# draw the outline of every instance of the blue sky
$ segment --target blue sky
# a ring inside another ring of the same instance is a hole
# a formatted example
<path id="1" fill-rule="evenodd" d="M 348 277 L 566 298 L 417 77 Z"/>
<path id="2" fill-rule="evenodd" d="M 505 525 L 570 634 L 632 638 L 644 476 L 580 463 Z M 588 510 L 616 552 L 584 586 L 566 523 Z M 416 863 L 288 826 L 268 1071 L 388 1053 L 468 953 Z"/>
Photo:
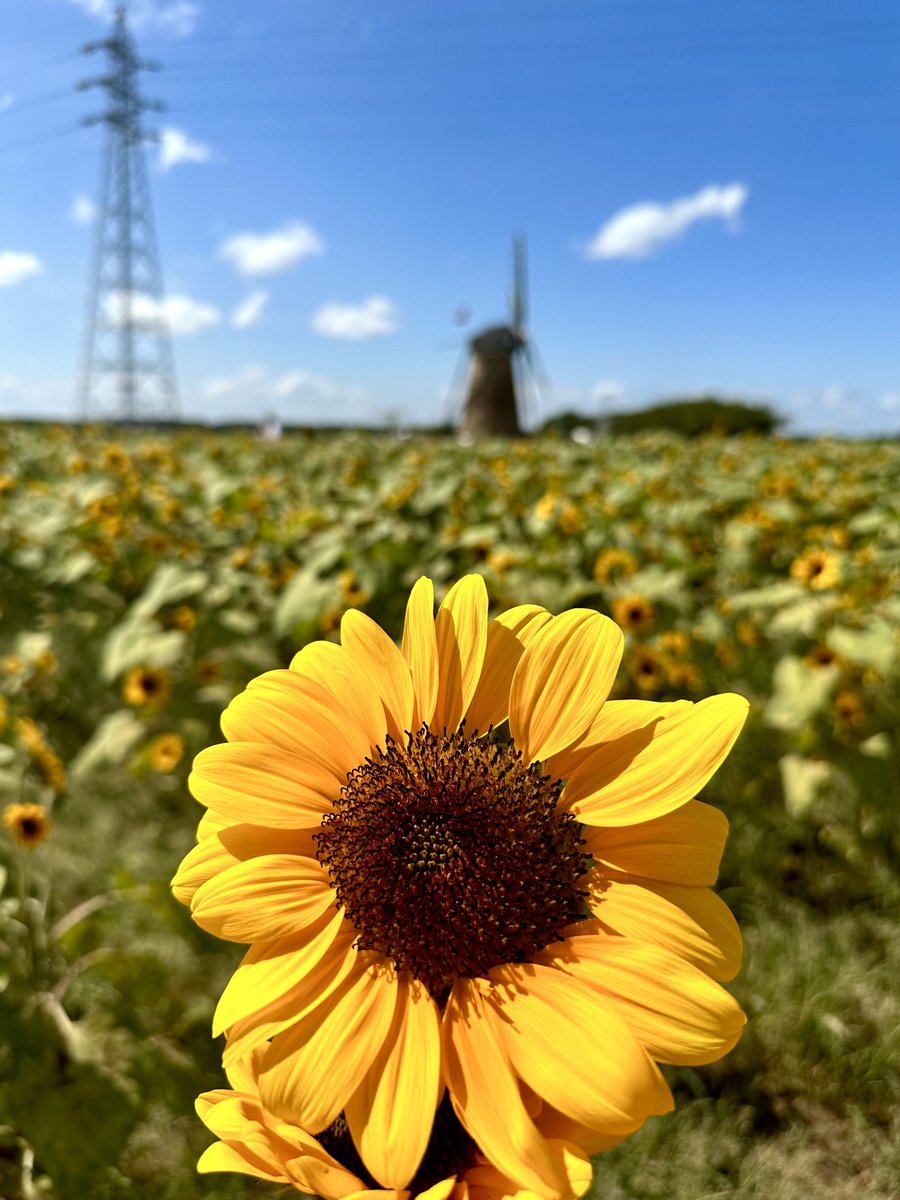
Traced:
<path id="1" fill-rule="evenodd" d="M 896 432 L 900 423 L 900 13 L 894 0 L 462 0 L 305 3 L 287 0 L 133 0 L 130 10 L 140 51 L 164 66 L 143 78 L 144 91 L 169 105 L 146 122 L 162 135 L 147 151 L 183 415 L 211 421 L 250 418 L 274 407 L 284 421 L 432 422 L 447 416 L 450 385 L 466 335 L 505 315 L 513 233 L 528 235 L 531 330 L 553 387 L 528 405 L 532 422 L 565 407 L 594 413 L 702 390 L 772 402 L 796 431 Z M 0 51 L 0 414 L 74 416 L 103 130 L 78 125 L 102 100 L 73 86 L 103 66 L 76 51 L 109 27 L 109 0 L 2 0 Z"/>

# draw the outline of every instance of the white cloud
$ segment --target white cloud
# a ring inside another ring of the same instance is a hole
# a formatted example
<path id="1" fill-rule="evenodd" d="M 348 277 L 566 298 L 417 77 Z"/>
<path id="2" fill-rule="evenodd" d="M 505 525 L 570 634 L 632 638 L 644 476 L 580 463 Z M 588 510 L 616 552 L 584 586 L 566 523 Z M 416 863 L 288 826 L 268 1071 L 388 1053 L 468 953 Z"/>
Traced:
<path id="1" fill-rule="evenodd" d="M 18 378 L 10 372 L 0 373 L 0 392 L 14 391 L 18 384 Z"/>
<path id="2" fill-rule="evenodd" d="M 266 379 L 268 372 L 266 367 L 254 364 L 244 367 L 234 375 L 210 377 L 201 384 L 200 391 L 204 399 L 215 400 L 234 395 L 243 391 L 257 390 L 261 382 Z"/>
<path id="3" fill-rule="evenodd" d="M 130 27 L 139 32 L 159 32 L 170 36 L 182 38 L 190 36 L 195 29 L 200 11 L 200 5 L 190 0 L 171 0 L 165 3 L 158 0 L 136 0 L 129 8 L 128 21 Z M 114 19 L 118 0 L 68 0 L 89 16 L 94 17 L 109 25 Z"/>
<path id="4" fill-rule="evenodd" d="M 313 316 L 311 326 L 314 332 L 326 337 L 356 340 L 393 334 L 400 328 L 398 317 L 392 300 L 380 295 L 373 295 L 358 305 L 330 303 L 319 308 Z"/>
<path id="5" fill-rule="evenodd" d="M 841 409 L 845 407 L 849 398 L 847 390 L 841 385 L 833 384 L 823 388 L 821 395 L 821 401 L 825 408 L 833 411 Z"/>
<path id="6" fill-rule="evenodd" d="M 591 396 L 594 402 L 599 405 L 607 404 L 612 405 L 622 398 L 625 392 L 625 388 L 621 380 L 611 379 L 597 381 L 591 390 Z"/>
<path id="7" fill-rule="evenodd" d="M 246 276 L 274 274 L 287 270 L 302 258 L 324 253 L 324 245 L 313 229 L 304 223 L 295 222 L 268 234 L 245 232 L 233 235 L 225 240 L 219 248 L 219 256 L 231 262 L 239 273 Z"/>
<path id="8" fill-rule="evenodd" d="M 97 213 L 97 209 L 95 204 L 90 198 L 83 194 L 77 194 L 73 201 L 71 209 L 71 217 L 74 222 L 81 225 L 87 225 L 92 223 L 96 219 Z"/>
<path id="9" fill-rule="evenodd" d="M 234 310 L 231 315 L 231 325 L 237 329 L 247 328 L 257 323 L 270 297 L 270 293 L 263 288 L 250 293 Z"/>
<path id="10" fill-rule="evenodd" d="M 900 409 L 900 389 L 883 393 L 879 399 L 879 406 L 885 411 L 891 412 Z"/>
<path id="11" fill-rule="evenodd" d="M 208 145 L 191 139 L 184 131 L 172 127 L 162 128 L 159 149 L 158 167 L 163 173 L 179 163 L 207 163 L 211 157 L 211 150 Z"/>
<path id="12" fill-rule="evenodd" d="M 590 259 L 648 258 L 663 244 L 676 238 L 697 221 L 713 218 L 723 219 L 731 232 L 738 231 L 740 211 L 749 194 L 748 188 L 741 182 L 722 187 L 710 185 L 690 196 L 678 198 L 668 203 L 640 203 L 620 210 L 602 226 L 585 250 L 585 256 Z"/>
<path id="13" fill-rule="evenodd" d="M 7 92 L 0 95 L 0 113 L 10 108 L 14 101 L 14 97 L 13 93 Z"/>
<path id="14" fill-rule="evenodd" d="M 305 398 L 327 399 L 336 396 L 336 388 L 327 378 L 299 369 L 295 369 L 286 372 L 272 381 L 269 387 L 270 394 L 277 399 L 284 399 L 300 397 Z"/>
<path id="15" fill-rule="evenodd" d="M 172 336 L 191 335 L 218 326 L 222 317 L 217 307 L 180 294 L 171 295 L 160 301 L 146 293 L 134 293 L 131 297 L 130 313 L 132 322 L 136 325 L 145 325 L 151 327 L 163 322 Z M 110 295 L 107 306 L 107 314 L 112 321 L 122 320 L 125 310 L 125 295 L 115 292 Z"/>
<path id="16" fill-rule="evenodd" d="M 36 256 L 30 253 L 5 250 L 0 252 L 0 287 L 12 286 L 21 282 L 31 276 L 40 273 L 43 269 L 41 262 Z"/>

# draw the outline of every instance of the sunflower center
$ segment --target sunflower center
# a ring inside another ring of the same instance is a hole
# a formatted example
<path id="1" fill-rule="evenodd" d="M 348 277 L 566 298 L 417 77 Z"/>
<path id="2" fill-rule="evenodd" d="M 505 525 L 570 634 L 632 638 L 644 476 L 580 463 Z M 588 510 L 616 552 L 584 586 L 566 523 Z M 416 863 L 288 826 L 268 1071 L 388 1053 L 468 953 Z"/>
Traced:
<path id="1" fill-rule="evenodd" d="M 577 821 L 557 807 L 562 784 L 541 773 L 540 765 L 525 766 L 513 745 L 487 738 L 468 738 L 463 731 L 439 735 L 424 727 L 402 745 L 388 738 L 385 750 L 350 773 L 332 812 L 324 817 L 317 838 L 317 856 L 328 871 L 339 901 L 359 934 L 357 945 L 391 959 L 398 970 L 409 970 L 436 997 L 443 996 L 458 976 L 477 976 L 502 963 L 526 961 L 544 946 L 561 938 L 564 927 L 587 914 L 580 878 L 588 866 Z"/>

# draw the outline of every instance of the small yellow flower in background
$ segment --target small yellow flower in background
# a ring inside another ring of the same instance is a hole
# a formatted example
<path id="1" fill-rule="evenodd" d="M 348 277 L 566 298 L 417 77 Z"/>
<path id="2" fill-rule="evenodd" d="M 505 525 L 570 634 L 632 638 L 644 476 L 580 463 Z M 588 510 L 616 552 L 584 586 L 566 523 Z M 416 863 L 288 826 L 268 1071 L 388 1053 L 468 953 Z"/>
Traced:
<path id="1" fill-rule="evenodd" d="M 174 609 L 171 618 L 171 623 L 174 628 L 187 632 L 192 631 L 196 625 L 196 613 L 192 607 L 185 605 L 181 605 Z"/>
<path id="2" fill-rule="evenodd" d="M 653 624 L 656 613 L 655 606 L 650 600 L 636 593 L 632 593 L 614 600 L 612 604 L 612 617 L 620 628 L 633 632 L 643 631 Z"/>
<path id="3" fill-rule="evenodd" d="M 736 625 L 735 632 L 741 644 L 747 647 L 754 647 L 758 645 L 760 641 L 760 633 L 756 625 L 749 618 L 741 618 Z"/>
<path id="4" fill-rule="evenodd" d="M 194 668 L 194 676 L 200 685 L 207 685 L 217 682 L 223 677 L 224 669 L 219 660 L 209 656 L 205 656 L 196 662 Z"/>
<path id="5" fill-rule="evenodd" d="M 9 718 L 8 715 L 8 699 L 4 696 L 0 695 L 0 732 L 3 732 L 7 727 Z"/>
<path id="6" fill-rule="evenodd" d="M 33 847 L 45 840 L 49 834 L 52 822 L 45 808 L 39 804 L 29 803 L 11 803 L 4 808 L 2 816 L 3 824 L 13 835 L 18 843 L 23 846 Z"/>
<path id="7" fill-rule="evenodd" d="M 793 561 L 790 568 L 790 573 L 792 577 L 816 590 L 825 590 L 836 586 L 841 580 L 840 562 L 835 553 L 825 549 L 813 548 L 806 551 Z"/>
<path id="8" fill-rule="evenodd" d="M 171 681 L 168 672 L 160 668 L 142 667 L 134 667 L 126 674 L 122 689 L 122 696 L 126 703 L 135 707 L 152 704 L 159 705 L 167 699 L 171 690 Z"/>
<path id="9" fill-rule="evenodd" d="M 659 690 L 666 678 L 666 665 L 663 657 L 647 646 L 636 646 L 629 656 L 627 664 L 630 676 L 642 694 L 649 695 Z"/>
<path id="10" fill-rule="evenodd" d="M 177 767 L 183 757 L 184 751 L 184 742 L 182 736 L 176 733 L 166 733 L 157 736 L 149 744 L 147 750 L 149 762 L 154 770 L 164 773 L 169 773 Z"/>
<path id="11" fill-rule="evenodd" d="M 863 724 L 865 716 L 865 704 L 859 692 L 852 688 L 845 688 L 838 692 L 834 699 L 834 711 L 838 719 L 845 724 L 855 726 Z"/>
<path id="12" fill-rule="evenodd" d="M 600 583 L 604 583 L 612 579 L 629 577 L 637 571 L 637 561 L 631 553 L 623 548 L 614 547 L 601 552 L 597 557 L 594 564 L 593 573 L 595 580 Z"/>
<path id="13" fill-rule="evenodd" d="M 837 653 L 825 644 L 817 644 L 810 649 L 804 657 L 804 661 L 806 665 L 814 669 L 820 669 L 832 666 L 837 662 L 838 658 Z"/>
<path id="14" fill-rule="evenodd" d="M 243 1077 L 238 1104 L 226 1091 L 201 1098 L 204 1118 L 223 1141 L 201 1160 L 202 1169 L 237 1170 L 329 1195 L 334 1184 L 308 1173 L 294 1179 L 295 1160 L 356 1148 L 347 1190 L 407 1189 L 447 1197 L 463 1182 L 504 1196 L 524 1191 L 570 1200 L 587 1188 L 586 1156 L 617 1143 L 674 1103 L 656 1062 L 690 1065 L 714 1061 L 735 1045 L 745 1020 L 735 1000 L 719 985 L 739 970 L 742 940 L 731 913 L 712 891 L 728 826 L 719 810 L 693 799 L 724 759 L 743 725 L 748 703 L 736 694 L 668 704 L 607 700 L 623 653 L 624 636 L 612 621 L 593 610 L 575 609 L 556 617 L 537 605 L 519 605 L 488 623 L 485 581 L 472 574 L 449 590 L 435 617 L 432 581 L 420 578 L 409 598 L 401 647 L 358 609 L 341 618 L 341 643 L 310 643 L 283 669 L 253 680 L 222 714 L 225 743 L 207 748 L 194 760 L 190 790 L 208 810 L 172 886 L 202 929 L 250 947 L 216 1007 L 214 1034 L 226 1033 L 225 1066 Z M 508 722 L 509 741 L 493 734 Z"/>

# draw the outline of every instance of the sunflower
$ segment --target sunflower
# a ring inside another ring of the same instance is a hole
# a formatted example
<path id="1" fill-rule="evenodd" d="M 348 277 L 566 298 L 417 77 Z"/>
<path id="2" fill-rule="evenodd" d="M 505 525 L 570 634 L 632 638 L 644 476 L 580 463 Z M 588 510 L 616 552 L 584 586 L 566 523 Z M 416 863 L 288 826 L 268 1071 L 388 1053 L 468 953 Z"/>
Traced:
<path id="1" fill-rule="evenodd" d="M 45 808 L 41 805 L 33 803 L 11 803 L 3 809 L 2 822 L 21 846 L 33 847 L 45 840 L 49 834 L 52 822 Z"/>
<path id="2" fill-rule="evenodd" d="M 181 735 L 176 733 L 165 733 L 157 736 L 148 744 L 147 751 L 150 764 L 153 769 L 162 773 L 169 773 L 177 767 L 184 754 L 184 741 Z"/>
<path id="3" fill-rule="evenodd" d="M 571 1145 L 592 1153 L 622 1139 L 673 1102 L 655 1061 L 691 1065 L 715 1060 L 737 1042 L 745 1017 L 717 981 L 731 979 L 740 965 L 740 934 L 726 906 L 711 892 L 728 825 L 718 810 L 692 799 L 721 763 L 740 731 L 748 705 L 736 694 L 674 704 L 606 700 L 622 656 L 623 636 L 612 620 L 582 608 L 556 616 L 533 604 L 515 607 L 488 623 L 484 580 L 470 575 L 450 589 L 435 618 L 432 581 L 420 579 L 409 597 L 401 649 L 358 609 L 344 614 L 340 645 L 318 641 L 298 652 L 289 669 L 266 672 L 230 703 L 221 721 L 227 742 L 201 751 L 190 775 L 193 794 L 209 809 L 173 886 L 204 930 L 251 946 L 217 1004 L 213 1033 L 227 1033 L 226 1065 L 259 1050 L 259 1097 L 265 1112 L 317 1135 L 344 1120 L 368 1172 L 385 1188 L 406 1189 L 423 1160 L 445 1088 L 454 1119 L 492 1168 L 543 1198 L 572 1195 L 563 1162 Z"/>
<path id="4" fill-rule="evenodd" d="M 612 604 L 612 614 L 615 621 L 621 628 L 634 632 L 638 632 L 647 629 L 653 622 L 655 618 L 655 606 L 649 599 L 637 593 L 632 593 L 615 599 Z"/>
<path id="5" fill-rule="evenodd" d="M 791 563 L 790 573 L 793 578 L 816 590 L 825 590 L 833 588 L 840 582 L 841 576 L 840 562 L 837 555 L 832 551 L 820 548 L 811 548 L 803 553 Z"/>
<path id="6" fill-rule="evenodd" d="M 138 666 L 128 672 L 123 683 L 122 696 L 126 703 L 136 707 L 144 705 L 161 705 L 168 697 L 171 690 L 171 681 L 168 672 L 161 668 Z"/>
<path id="7" fill-rule="evenodd" d="M 412 1197 L 430 1200 L 494 1200 L 498 1197 L 527 1200 L 527 1194 L 512 1180 L 478 1158 L 471 1141 L 452 1116 L 452 1110 L 445 1100 L 439 1108 L 434 1132 L 416 1176 L 402 1192 L 381 1189 L 362 1161 L 354 1145 L 345 1120 L 316 1138 L 296 1125 L 276 1118 L 260 1102 L 258 1072 L 261 1053 L 259 1049 L 226 1071 L 233 1087 L 204 1093 L 195 1102 L 199 1117 L 218 1138 L 202 1155 L 197 1167 L 201 1173 L 236 1172 L 273 1182 L 290 1184 L 298 1191 L 327 1200 L 339 1200 L 355 1192 L 391 1200 Z M 579 1196 L 587 1189 L 592 1177 L 591 1163 L 583 1152 L 570 1147 L 561 1153 L 570 1195 Z M 450 1171 L 447 1150 L 448 1138 L 464 1166 Z"/>

